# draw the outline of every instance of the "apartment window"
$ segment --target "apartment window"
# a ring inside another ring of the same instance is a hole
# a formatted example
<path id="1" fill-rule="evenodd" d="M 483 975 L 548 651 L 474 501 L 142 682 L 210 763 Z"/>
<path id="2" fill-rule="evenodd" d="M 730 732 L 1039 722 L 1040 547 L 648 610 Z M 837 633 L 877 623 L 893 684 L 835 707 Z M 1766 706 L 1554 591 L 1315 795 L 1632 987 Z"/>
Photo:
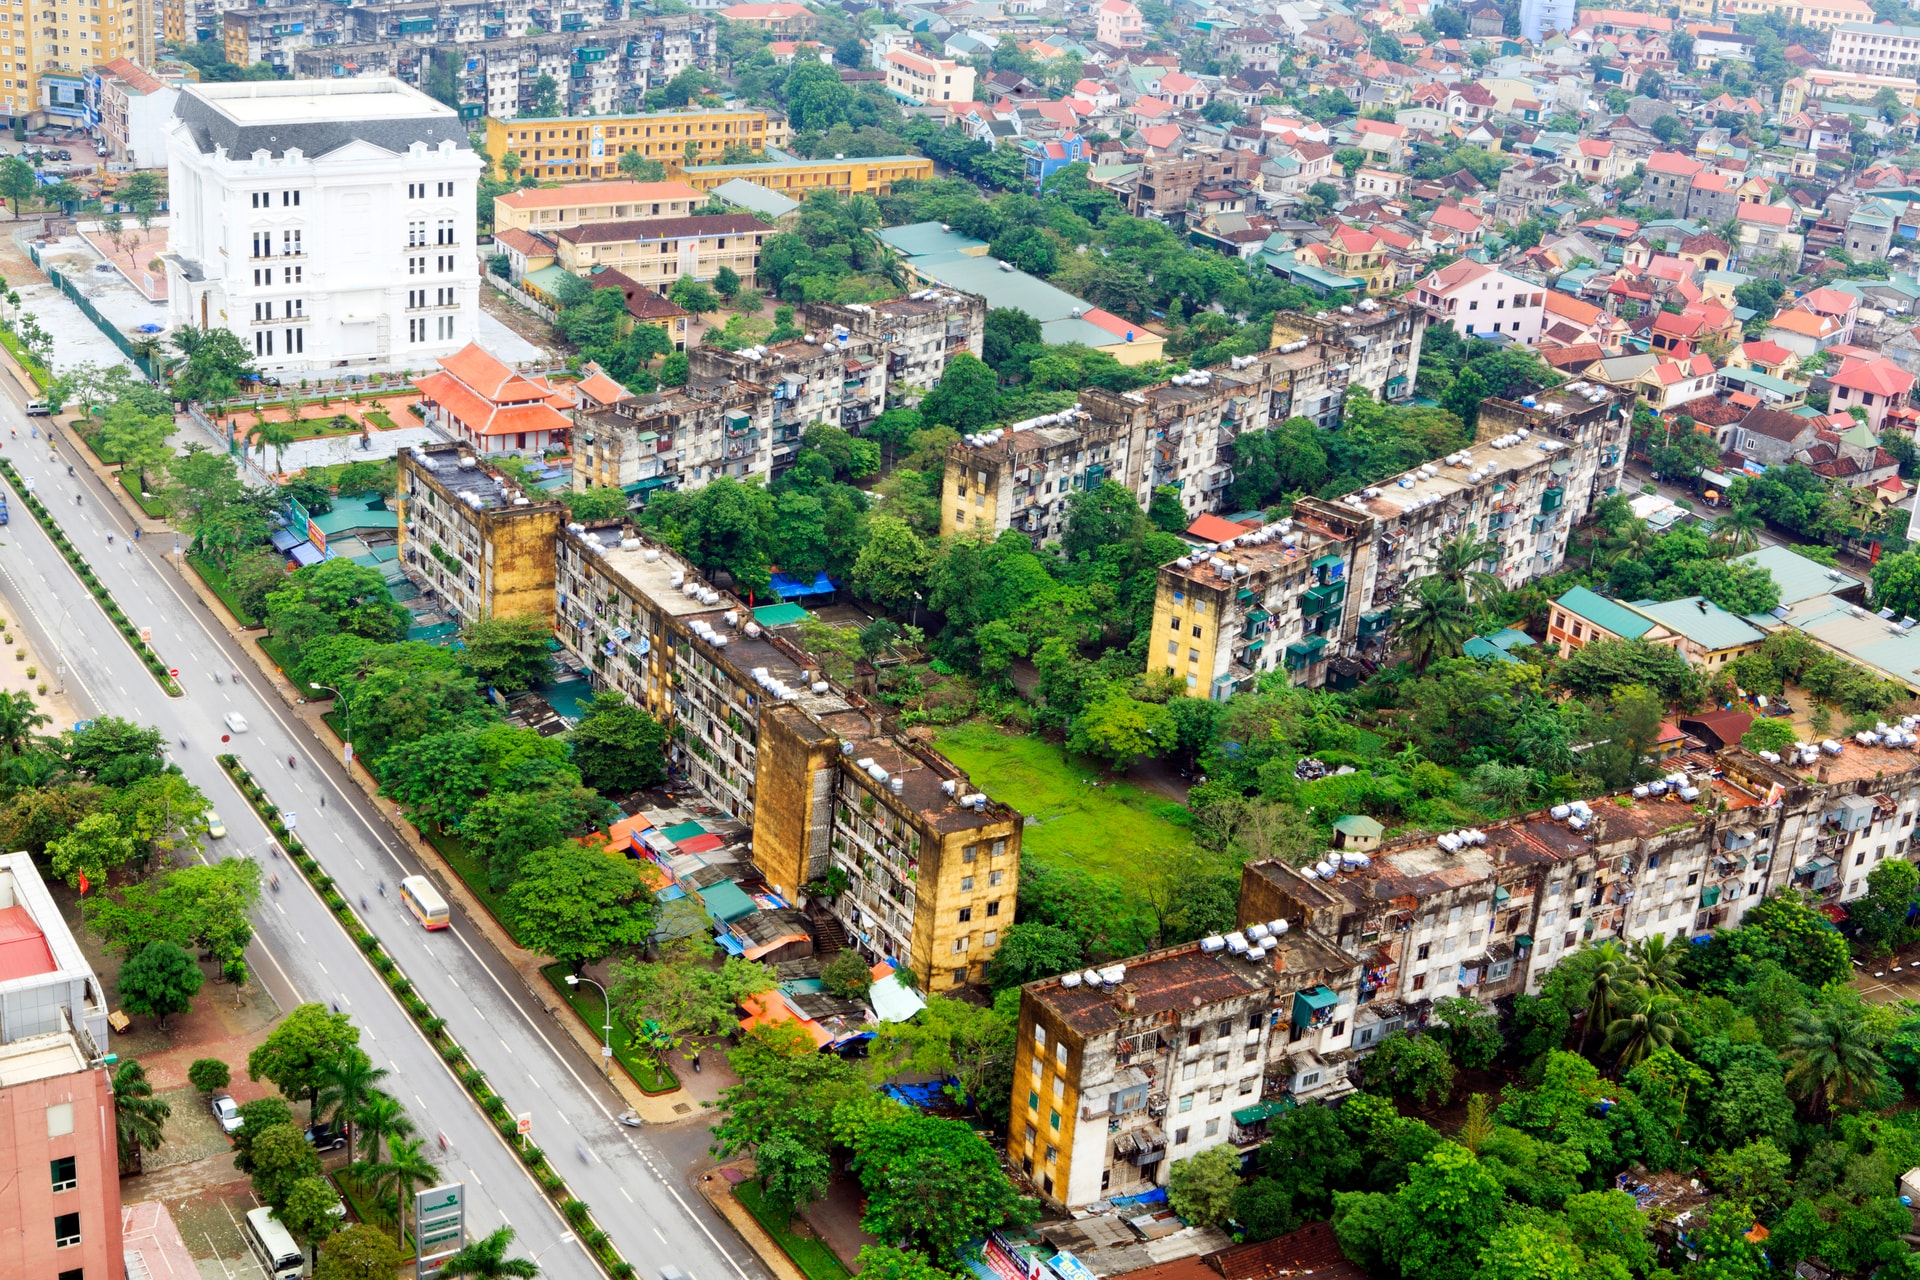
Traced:
<path id="1" fill-rule="evenodd" d="M 422 318 L 408 319 L 408 337 L 410 342 L 421 342 L 425 340 L 426 332 L 426 321 Z"/>
<path id="2" fill-rule="evenodd" d="M 65 1156 L 53 1159 L 50 1163 L 51 1171 L 52 1191 L 59 1192 L 74 1189 L 77 1185 L 77 1162 L 75 1156 Z"/>
<path id="3" fill-rule="evenodd" d="M 270 206 L 270 194 L 265 192 L 255 192 L 251 194 L 251 207 L 258 209 Z"/>
<path id="4" fill-rule="evenodd" d="M 977 846 L 973 845 L 968 845 L 963 847 L 962 852 L 962 861 L 965 863 L 971 863 L 975 861 L 977 856 L 976 851 Z"/>
<path id="5" fill-rule="evenodd" d="M 409 183 L 407 187 L 407 197 L 410 199 L 417 199 L 424 198 L 426 193 L 426 183 Z"/>
<path id="6" fill-rule="evenodd" d="M 1068 1063 L 1068 1048 L 1065 1042 L 1055 1042 L 1055 1061 L 1057 1069 L 1064 1071 Z"/>
<path id="7" fill-rule="evenodd" d="M 438 270 L 442 272 L 452 272 L 455 268 L 455 258 L 451 255 L 441 255 L 437 257 Z"/>
<path id="8" fill-rule="evenodd" d="M 954 953 L 963 953 L 967 950 L 969 939 L 965 936 L 955 938 L 952 949 Z"/>
<path id="9" fill-rule="evenodd" d="M 1045 1152 L 1045 1162 L 1051 1164 L 1057 1160 L 1057 1148 L 1051 1145 L 1047 1145 Z"/>
<path id="10" fill-rule="evenodd" d="M 966 876 L 961 879 L 960 888 L 962 892 L 971 892 L 974 888 L 974 877 Z"/>
<path id="11" fill-rule="evenodd" d="M 441 245 L 451 245 L 455 243 L 455 225 L 452 219 L 440 219 L 436 227 L 437 237 L 435 243 Z"/>
<path id="12" fill-rule="evenodd" d="M 288 331 L 286 337 L 286 350 L 288 354 L 299 354 L 304 352 L 304 330 L 296 328 Z"/>
<path id="13" fill-rule="evenodd" d="M 1228 1065 L 1228 1055 L 1224 1053 L 1214 1055 L 1213 1064 L 1213 1069 L 1216 1073 L 1225 1071 Z"/>
<path id="14" fill-rule="evenodd" d="M 74 1111 L 72 1103 L 59 1103 L 46 1108 L 47 1122 L 47 1136 L 52 1139 L 74 1133 Z"/>
<path id="15" fill-rule="evenodd" d="M 1056 1131 L 1059 1130 L 1061 1123 L 1060 1113 L 1056 1110 L 1050 1112 L 1050 1124 L 1052 1129 Z"/>
<path id="16" fill-rule="evenodd" d="M 303 283 L 303 266 L 287 266 L 283 270 L 283 284 Z M 269 274 L 272 269 L 268 268 Z"/>
<path id="17" fill-rule="evenodd" d="M 990 887 L 994 887 L 998 886 L 1002 883 L 1003 873 L 1000 871 L 989 871 L 988 881 Z"/>
<path id="18" fill-rule="evenodd" d="M 1179 1113 L 1186 1113 L 1191 1111 L 1194 1104 L 1194 1095 L 1190 1094 L 1179 1099 L 1178 1106 Z"/>
<path id="19" fill-rule="evenodd" d="M 57 1280 L 85 1280 L 84 1268 L 73 1268 L 64 1270 L 58 1273 Z"/>
<path id="20" fill-rule="evenodd" d="M 54 1223 L 55 1244 L 57 1248 L 73 1247 L 81 1243 L 80 1213 L 69 1213 L 56 1216 Z"/>
<path id="21" fill-rule="evenodd" d="M 442 316 L 435 319 L 437 337 L 443 341 L 452 339 L 454 335 L 455 323 L 455 318 L 451 316 Z M 525 448 L 524 433 L 520 433 L 521 438 L 517 447 Z"/>
<path id="22" fill-rule="evenodd" d="M 965 968 L 957 968 L 952 970 L 952 980 L 957 985 L 963 985 L 967 979 L 967 972 Z"/>
<path id="23" fill-rule="evenodd" d="M 252 256 L 256 258 L 272 257 L 272 238 L 270 232 L 254 232 L 252 238 Z"/>
<path id="24" fill-rule="evenodd" d="M 1205 1137 L 1212 1137 L 1217 1135 L 1220 1124 L 1219 1118 L 1207 1120 L 1205 1125 L 1204 1134 Z"/>
<path id="25" fill-rule="evenodd" d="M 1176 1131 L 1175 1140 L 1175 1146 L 1182 1146 L 1188 1144 L 1190 1133 L 1190 1128 L 1186 1127 L 1182 1127 Z"/>
<path id="26" fill-rule="evenodd" d="M 256 356 L 270 356 L 274 354 L 274 335 L 272 330 L 259 330 L 254 333 Z"/>
<path id="27" fill-rule="evenodd" d="M 416 220 L 408 223 L 407 230 L 407 246 L 412 247 L 426 245 L 426 222 Z"/>
<path id="28" fill-rule="evenodd" d="M 1414 975 L 1412 982 L 1411 989 L 1416 991 L 1423 990 L 1426 985 L 1427 975 L 1424 973 Z"/>
<path id="29" fill-rule="evenodd" d="M 299 207 L 301 203 L 301 191 L 282 191 L 282 207 Z"/>
<path id="30" fill-rule="evenodd" d="M 453 196 L 455 184 L 449 181 L 447 182 L 441 182 L 436 184 L 436 194 L 444 198 Z"/>
<path id="31" fill-rule="evenodd" d="M 1429 958 L 1431 943 L 1422 943 L 1417 946 L 1416 957 L 1417 960 L 1425 960 Z"/>
<path id="32" fill-rule="evenodd" d="M 288 256 L 303 254 L 302 241 L 303 232 L 299 230 L 288 230 L 283 232 L 282 240 L 283 244 L 283 253 Z"/>
<path id="33" fill-rule="evenodd" d="M 970 922 L 972 917 L 972 907 L 962 907 L 958 911 L 959 922 L 964 923 Z"/>
<path id="34" fill-rule="evenodd" d="M 1034 1042 L 1036 1046 L 1043 1049 L 1047 1043 L 1047 1034 L 1044 1026 L 1036 1025 L 1034 1028 Z"/>

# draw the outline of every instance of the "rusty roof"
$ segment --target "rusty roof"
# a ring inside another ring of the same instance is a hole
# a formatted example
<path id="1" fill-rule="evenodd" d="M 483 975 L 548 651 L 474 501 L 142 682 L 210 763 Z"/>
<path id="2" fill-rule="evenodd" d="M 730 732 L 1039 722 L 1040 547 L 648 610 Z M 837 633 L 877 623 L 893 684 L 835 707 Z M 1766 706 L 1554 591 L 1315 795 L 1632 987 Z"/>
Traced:
<path id="1" fill-rule="evenodd" d="M 1117 1028 L 1122 1022 L 1168 1014 L 1248 996 L 1268 988 L 1268 969 L 1224 953 L 1206 954 L 1194 943 L 1126 961 L 1122 987 L 1131 987 L 1136 1005 L 1131 1012 L 1123 1011 L 1118 1001 L 1122 992 L 1084 983 L 1069 988 L 1057 977 L 1030 984 L 1024 990 L 1068 1026 L 1086 1038 Z"/>

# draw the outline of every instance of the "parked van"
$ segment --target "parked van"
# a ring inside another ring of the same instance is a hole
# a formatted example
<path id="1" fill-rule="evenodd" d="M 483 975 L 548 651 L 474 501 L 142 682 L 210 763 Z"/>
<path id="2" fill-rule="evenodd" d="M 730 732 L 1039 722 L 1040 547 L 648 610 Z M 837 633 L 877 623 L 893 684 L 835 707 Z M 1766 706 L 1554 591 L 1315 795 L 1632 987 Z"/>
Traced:
<path id="1" fill-rule="evenodd" d="M 267 1280 L 298 1280 L 305 1272 L 305 1255 L 286 1229 L 266 1206 L 250 1210 L 245 1216 L 245 1233 L 249 1246 L 266 1272 Z"/>
<path id="2" fill-rule="evenodd" d="M 50 416 L 51 410 L 49 402 L 41 400 L 29 400 L 25 407 L 25 411 L 28 416 Z"/>

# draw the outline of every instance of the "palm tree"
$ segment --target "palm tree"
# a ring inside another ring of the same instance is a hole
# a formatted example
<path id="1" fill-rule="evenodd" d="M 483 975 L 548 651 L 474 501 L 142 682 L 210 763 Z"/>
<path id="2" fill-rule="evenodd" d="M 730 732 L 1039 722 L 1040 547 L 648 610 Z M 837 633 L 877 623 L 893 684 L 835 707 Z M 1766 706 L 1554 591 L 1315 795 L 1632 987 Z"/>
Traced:
<path id="1" fill-rule="evenodd" d="M 439 1275 L 446 1278 L 471 1277 L 475 1280 L 529 1280 L 539 1274 L 536 1263 L 526 1258 L 506 1257 L 506 1251 L 516 1235 L 512 1226 L 503 1226 L 487 1236 L 471 1243 L 439 1263 Z"/>
<path id="2" fill-rule="evenodd" d="M 1441 577 L 1431 576 L 1420 580 L 1413 593 L 1413 601 L 1403 608 L 1397 620 L 1400 639 L 1411 655 L 1417 670 L 1424 671 L 1435 657 L 1456 653 L 1473 632 L 1473 614 L 1470 602 L 1461 588 Z"/>
<path id="3" fill-rule="evenodd" d="M 1676 995 L 1681 986 L 1679 974 L 1680 951 L 1666 935 L 1655 935 L 1634 943 L 1631 949 L 1631 968 L 1634 979 L 1651 993 L 1662 995 Z"/>
<path id="4" fill-rule="evenodd" d="M 267 421 L 263 419 L 257 423 L 252 435 L 255 444 L 264 459 L 267 447 L 274 447 L 276 462 L 275 471 L 280 470 L 284 448 L 298 439 L 291 424 L 277 421 Z"/>
<path id="5" fill-rule="evenodd" d="M 1724 544 L 1736 555 L 1751 551 L 1757 547 L 1760 533 L 1765 527 L 1764 519 L 1759 514 L 1757 504 L 1746 503 L 1735 506 L 1716 520 L 1713 535 L 1715 540 Z"/>
<path id="6" fill-rule="evenodd" d="M 1643 560 L 1649 554 L 1657 540 L 1658 535 L 1646 521 L 1636 518 L 1631 520 L 1608 547 L 1609 566 L 1629 560 Z"/>
<path id="7" fill-rule="evenodd" d="M 348 1126 L 350 1144 L 356 1118 L 377 1092 L 376 1086 L 389 1074 L 387 1069 L 376 1067 L 364 1050 L 355 1048 L 322 1066 L 312 1112 L 314 1123 L 320 1123 L 330 1119 Z"/>
<path id="8" fill-rule="evenodd" d="M 355 1130 L 363 1146 L 362 1159 L 370 1164 L 378 1161 L 381 1143 L 412 1136 L 416 1128 L 399 1101 L 383 1091 L 374 1090 L 369 1098 L 353 1115 Z"/>
<path id="9" fill-rule="evenodd" d="M 1581 1042 L 1583 1047 L 1594 1026 L 1608 1026 L 1619 1011 L 1625 956 L 1618 942 L 1610 939 L 1593 950 L 1593 959 L 1587 962 L 1592 968 L 1581 996 L 1586 1007 L 1587 1019 Z"/>
<path id="10" fill-rule="evenodd" d="M 420 1187 L 431 1184 L 440 1174 L 424 1152 L 424 1139 L 397 1139 L 389 1143 L 388 1160 L 378 1163 L 364 1163 L 353 1167 L 357 1175 L 368 1188 L 382 1198 L 390 1192 L 395 1198 L 396 1210 L 396 1240 L 403 1243 L 406 1205 Z"/>
<path id="11" fill-rule="evenodd" d="M 111 1083 L 115 1104 L 115 1120 L 118 1140 L 120 1173 L 138 1173 L 142 1171 L 144 1150 L 158 1149 L 164 1138 L 164 1124 L 171 1116 L 171 1105 L 164 1100 L 157 1098 L 142 1066 L 138 1061 L 129 1059 L 116 1068 Z"/>
<path id="12" fill-rule="evenodd" d="M 1861 1020 L 1850 1010 L 1830 1008 L 1798 1014 L 1784 1055 L 1791 1063 L 1785 1078 L 1788 1091 L 1809 1101 L 1816 1115 L 1831 1108 L 1859 1105 L 1877 1094 L 1885 1062 L 1872 1043 Z"/>
<path id="13" fill-rule="evenodd" d="M 1506 587 L 1497 572 L 1483 568 L 1487 560 L 1497 561 L 1501 553 L 1498 544 L 1463 533 L 1439 545 L 1435 553 L 1431 567 L 1432 574 L 1457 586 L 1469 599 L 1478 598 L 1483 599 L 1499 594 Z"/>
<path id="14" fill-rule="evenodd" d="M 1602 1052 L 1616 1054 L 1619 1065 L 1626 1068 L 1677 1042 L 1684 1046 L 1686 1037 L 1680 1026 L 1677 1012 L 1679 1003 L 1676 997 L 1637 990 L 1628 993 L 1621 1001 L 1623 1015 L 1610 1021 Z"/>

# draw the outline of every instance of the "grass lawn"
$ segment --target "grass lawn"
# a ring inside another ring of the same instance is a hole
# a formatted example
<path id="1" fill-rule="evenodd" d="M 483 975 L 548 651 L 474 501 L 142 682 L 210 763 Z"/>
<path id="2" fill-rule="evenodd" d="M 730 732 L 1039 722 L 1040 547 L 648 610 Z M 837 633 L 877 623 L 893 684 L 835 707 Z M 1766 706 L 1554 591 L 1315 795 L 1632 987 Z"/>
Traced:
<path id="1" fill-rule="evenodd" d="M 367 422 L 376 427 L 387 430 L 396 430 L 396 425 L 390 416 L 382 410 L 367 410 L 364 415 Z"/>
<path id="2" fill-rule="evenodd" d="M 207 585 L 223 602 L 243 626 L 250 627 L 259 625 L 258 620 L 247 613 L 239 606 L 226 573 L 209 558 L 201 554 L 193 554 L 186 557 L 188 562 L 202 578 Z"/>
<path id="3" fill-rule="evenodd" d="M 1023 835 L 1022 856 L 1118 880 L 1139 870 L 1143 854 L 1188 848 L 1192 841 L 1184 826 L 1169 815 L 1185 816 L 1183 808 L 1125 783 L 1113 783 L 1098 763 L 1073 757 L 1061 747 L 1034 736 L 1006 734 L 988 725 L 960 724 L 941 733 L 934 745 L 962 768 L 985 793 L 1020 810 L 1030 818 Z"/>
<path id="4" fill-rule="evenodd" d="M 292 659 L 291 652 L 285 642 L 275 637 L 264 635 L 256 640 L 260 647 L 283 673 L 287 672 Z"/>
<path id="5" fill-rule="evenodd" d="M 802 1238 L 793 1234 L 788 1223 L 779 1221 L 777 1213 L 769 1211 L 757 1182 L 750 1180 L 735 1185 L 734 1191 L 740 1201 L 801 1271 L 811 1280 L 848 1280 L 850 1273 L 823 1241 L 816 1239 Z"/>
<path id="6" fill-rule="evenodd" d="M 677 1079 L 670 1071 L 659 1069 L 645 1056 L 635 1052 L 630 1030 L 616 1021 L 611 1036 L 615 1059 L 643 1091 L 650 1094 L 670 1092 L 679 1086 Z M 543 968 L 542 972 L 554 989 L 583 1019 L 590 1029 L 601 1035 L 607 1016 L 606 1006 L 599 990 L 584 984 L 570 989 L 564 980 L 570 971 L 565 963 L 556 963 Z"/>
<path id="7" fill-rule="evenodd" d="M 143 498 L 139 488 L 138 477 L 134 472 L 123 471 L 119 473 L 119 481 L 139 507 L 151 518 L 162 519 L 167 513 L 157 497 Z"/>

